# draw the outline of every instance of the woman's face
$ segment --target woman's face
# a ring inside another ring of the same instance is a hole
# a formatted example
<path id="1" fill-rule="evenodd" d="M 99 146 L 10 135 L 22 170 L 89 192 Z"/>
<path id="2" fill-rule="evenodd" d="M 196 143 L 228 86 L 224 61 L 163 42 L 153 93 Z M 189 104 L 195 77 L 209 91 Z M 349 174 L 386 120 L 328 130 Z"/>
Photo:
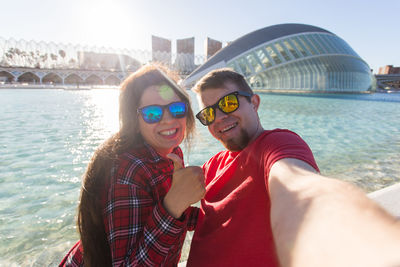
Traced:
<path id="1" fill-rule="evenodd" d="M 169 113 L 168 108 L 164 108 L 162 119 L 158 122 L 150 124 L 144 121 L 142 115 L 138 113 L 139 119 L 139 127 L 141 134 L 146 142 L 154 148 L 163 158 L 182 142 L 186 128 L 186 116 L 182 118 L 175 118 Z M 159 86 L 152 86 L 145 89 L 140 101 L 139 108 L 151 105 L 167 105 L 173 102 L 182 101 L 173 90 L 173 89 L 166 85 Z"/>

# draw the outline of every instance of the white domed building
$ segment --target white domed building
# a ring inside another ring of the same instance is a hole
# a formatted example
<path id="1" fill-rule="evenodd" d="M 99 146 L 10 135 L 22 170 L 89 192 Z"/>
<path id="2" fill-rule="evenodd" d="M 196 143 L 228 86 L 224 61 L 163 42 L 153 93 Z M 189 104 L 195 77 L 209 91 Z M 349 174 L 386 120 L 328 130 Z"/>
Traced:
<path id="1" fill-rule="evenodd" d="M 243 75 L 254 90 L 277 92 L 357 93 L 374 91 L 376 82 L 368 64 L 341 38 L 333 33 L 315 26 L 300 24 L 280 24 L 257 30 L 237 39 L 222 49 L 194 71 L 185 79 L 183 84 L 189 87 L 211 70 L 224 67 L 232 68 Z"/>

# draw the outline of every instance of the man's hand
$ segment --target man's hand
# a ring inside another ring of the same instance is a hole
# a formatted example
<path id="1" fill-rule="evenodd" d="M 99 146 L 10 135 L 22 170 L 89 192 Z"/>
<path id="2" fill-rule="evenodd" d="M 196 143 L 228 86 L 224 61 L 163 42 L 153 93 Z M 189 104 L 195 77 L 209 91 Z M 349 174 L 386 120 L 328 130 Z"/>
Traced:
<path id="1" fill-rule="evenodd" d="M 192 204 L 196 203 L 204 197 L 205 193 L 205 189 L 204 174 L 202 169 L 198 166 L 189 166 L 185 168 L 182 163 L 181 159 L 175 154 L 168 154 L 167 157 L 173 161 L 174 167 L 174 172 L 172 180 L 171 188 L 166 195 L 163 202 L 164 206 L 171 215 L 175 218 L 180 218 L 185 210 Z"/>

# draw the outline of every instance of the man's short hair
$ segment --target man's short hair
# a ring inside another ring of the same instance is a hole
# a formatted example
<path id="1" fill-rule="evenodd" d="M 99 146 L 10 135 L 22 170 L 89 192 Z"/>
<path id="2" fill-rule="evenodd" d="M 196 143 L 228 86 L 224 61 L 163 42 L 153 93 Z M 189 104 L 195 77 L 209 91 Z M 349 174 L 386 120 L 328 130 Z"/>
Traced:
<path id="1" fill-rule="evenodd" d="M 228 68 L 220 68 L 222 69 L 217 69 L 210 72 L 200 79 L 192 89 L 194 92 L 199 93 L 207 89 L 214 88 L 224 88 L 226 84 L 230 82 L 238 86 L 241 91 L 249 92 L 249 93 L 253 94 L 253 91 L 248 84 L 242 75 Z"/>

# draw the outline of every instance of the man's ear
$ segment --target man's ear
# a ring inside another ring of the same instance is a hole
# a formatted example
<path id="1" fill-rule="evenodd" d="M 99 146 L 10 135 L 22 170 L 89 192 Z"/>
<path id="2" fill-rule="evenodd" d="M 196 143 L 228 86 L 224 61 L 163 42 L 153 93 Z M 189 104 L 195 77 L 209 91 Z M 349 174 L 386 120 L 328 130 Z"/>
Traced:
<path id="1" fill-rule="evenodd" d="M 251 98 L 251 102 L 256 112 L 258 110 L 260 103 L 260 99 L 259 95 L 255 94 L 253 94 Z"/>

